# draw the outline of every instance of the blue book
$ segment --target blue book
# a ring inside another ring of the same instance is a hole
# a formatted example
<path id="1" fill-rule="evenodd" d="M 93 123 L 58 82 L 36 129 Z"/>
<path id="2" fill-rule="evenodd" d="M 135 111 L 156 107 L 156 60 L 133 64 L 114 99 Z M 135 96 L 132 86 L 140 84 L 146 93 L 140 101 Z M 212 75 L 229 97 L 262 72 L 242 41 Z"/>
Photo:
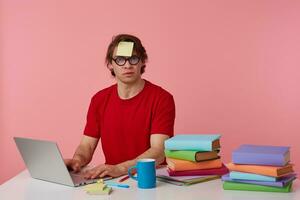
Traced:
<path id="1" fill-rule="evenodd" d="M 264 181 L 275 182 L 277 180 L 276 177 L 261 175 L 252 173 L 248 173 L 235 171 L 231 171 L 229 175 L 230 178 L 232 179 L 249 180 L 260 181 Z"/>
<path id="2" fill-rule="evenodd" d="M 285 166 L 290 160 L 290 154 L 289 147 L 283 146 L 275 146 L 257 145 L 253 145 L 245 144 L 243 145 L 242 145 L 237 149 L 233 151 L 232 155 L 232 159 L 233 163 L 238 164 L 245 164 L 262 165 L 281 166 Z"/>
<path id="3" fill-rule="evenodd" d="M 216 134 L 183 134 L 179 135 L 176 135 L 173 137 L 165 141 L 165 149 L 170 150 L 187 150 L 206 151 L 212 151 L 217 149 L 220 148 L 220 144 L 219 140 L 221 136 L 222 135 Z"/>
<path id="4" fill-rule="evenodd" d="M 275 182 L 271 181 L 262 181 L 248 180 L 234 179 L 230 178 L 230 175 L 228 174 L 224 175 L 222 177 L 223 182 L 224 181 L 229 181 L 233 182 L 246 183 L 260 185 L 270 186 L 279 187 L 283 187 L 287 185 L 292 181 L 296 179 L 296 174 L 290 174 L 281 178 L 281 179 Z"/>

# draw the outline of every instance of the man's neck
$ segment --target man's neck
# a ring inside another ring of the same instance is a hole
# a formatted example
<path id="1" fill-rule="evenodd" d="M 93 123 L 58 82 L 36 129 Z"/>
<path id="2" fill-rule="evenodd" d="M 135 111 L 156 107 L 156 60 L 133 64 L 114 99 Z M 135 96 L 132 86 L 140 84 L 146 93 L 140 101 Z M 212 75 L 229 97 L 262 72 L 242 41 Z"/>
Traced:
<path id="1" fill-rule="evenodd" d="M 118 94 L 121 99 L 129 99 L 135 96 L 140 92 L 143 90 L 145 84 L 145 80 L 141 79 L 140 79 L 136 81 L 137 82 L 127 84 L 120 81 L 118 81 L 117 85 L 118 90 Z"/>

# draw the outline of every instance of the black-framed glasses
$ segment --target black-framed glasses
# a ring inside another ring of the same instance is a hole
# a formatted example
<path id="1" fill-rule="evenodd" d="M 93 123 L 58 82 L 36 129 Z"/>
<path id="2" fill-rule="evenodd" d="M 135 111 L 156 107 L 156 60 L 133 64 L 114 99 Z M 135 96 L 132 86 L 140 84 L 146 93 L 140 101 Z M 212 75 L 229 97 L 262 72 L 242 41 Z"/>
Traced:
<path id="1" fill-rule="evenodd" d="M 118 66 L 124 66 L 127 60 L 131 65 L 135 65 L 139 63 L 140 59 L 138 56 L 134 55 L 130 57 L 118 56 L 117 57 L 112 59 Z"/>

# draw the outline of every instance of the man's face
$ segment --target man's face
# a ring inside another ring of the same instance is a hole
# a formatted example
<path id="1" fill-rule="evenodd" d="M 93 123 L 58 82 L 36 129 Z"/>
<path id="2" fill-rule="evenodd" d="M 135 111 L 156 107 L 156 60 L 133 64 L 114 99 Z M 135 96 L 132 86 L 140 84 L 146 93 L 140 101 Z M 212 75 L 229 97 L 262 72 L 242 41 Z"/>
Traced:
<path id="1" fill-rule="evenodd" d="M 120 57 L 116 56 L 117 48 L 117 46 L 114 50 L 113 55 L 113 57 L 112 64 L 108 67 L 114 71 L 116 79 L 121 81 L 121 82 L 129 84 L 129 83 L 133 83 L 140 79 L 141 77 L 141 67 L 145 64 L 137 57 L 135 52 L 133 52 L 131 58 L 129 57 Z M 124 59 L 126 60 L 126 61 L 124 65 Z M 138 58 L 140 60 L 137 62 Z M 121 64 L 122 66 L 119 65 Z"/>

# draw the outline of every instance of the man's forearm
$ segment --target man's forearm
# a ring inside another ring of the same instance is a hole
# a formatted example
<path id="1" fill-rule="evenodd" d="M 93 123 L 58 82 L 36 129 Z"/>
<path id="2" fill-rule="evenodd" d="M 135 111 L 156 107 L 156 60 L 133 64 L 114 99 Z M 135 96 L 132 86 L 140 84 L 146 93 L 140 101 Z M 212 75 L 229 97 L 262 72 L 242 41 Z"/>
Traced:
<path id="1" fill-rule="evenodd" d="M 150 147 L 149 149 L 140 155 L 136 158 L 135 159 L 126 161 L 119 164 L 118 165 L 122 170 L 125 173 L 127 173 L 128 169 L 133 166 L 136 165 L 137 161 L 138 160 L 144 158 L 151 158 L 155 159 L 157 165 L 161 164 L 164 160 L 164 158 L 165 158 L 163 149 L 159 148 Z"/>
<path id="2" fill-rule="evenodd" d="M 93 153 L 93 151 L 92 151 L 87 147 L 82 146 L 78 146 L 78 147 L 75 152 L 73 158 L 74 159 L 80 161 L 81 165 L 81 167 L 86 165 L 91 161 Z"/>

